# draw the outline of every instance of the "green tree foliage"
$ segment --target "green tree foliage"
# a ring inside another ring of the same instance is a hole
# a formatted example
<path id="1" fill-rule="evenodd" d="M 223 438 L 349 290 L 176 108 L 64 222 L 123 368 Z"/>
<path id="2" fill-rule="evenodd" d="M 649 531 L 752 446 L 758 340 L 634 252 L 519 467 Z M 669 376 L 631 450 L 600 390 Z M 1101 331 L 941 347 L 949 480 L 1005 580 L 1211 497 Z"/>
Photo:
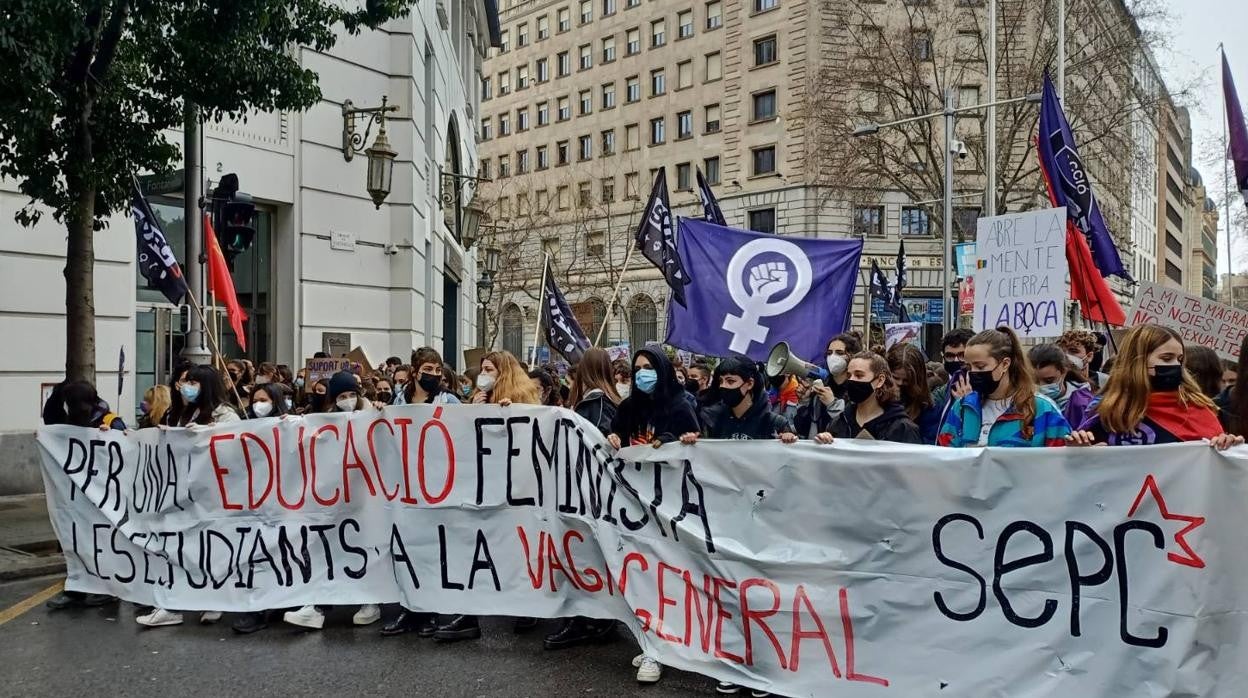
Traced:
<path id="1" fill-rule="evenodd" d="M 321 99 L 317 74 L 300 66 L 297 46 L 328 51 L 342 31 L 354 34 L 406 14 L 413 0 L 122 0 L 9 0 L 0 7 L 0 175 L 13 178 L 30 202 L 15 215 L 18 222 L 31 227 L 48 211 L 67 229 L 66 294 L 67 334 L 66 370 L 68 378 L 94 380 L 95 368 L 93 269 L 93 236 L 112 214 L 128 206 L 132 172 L 168 172 L 180 158 L 178 147 L 168 141 L 166 131 L 182 126 L 187 103 L 194 104 L 205 119 L 241 118 L 251 111 L 305 110 Z"/>

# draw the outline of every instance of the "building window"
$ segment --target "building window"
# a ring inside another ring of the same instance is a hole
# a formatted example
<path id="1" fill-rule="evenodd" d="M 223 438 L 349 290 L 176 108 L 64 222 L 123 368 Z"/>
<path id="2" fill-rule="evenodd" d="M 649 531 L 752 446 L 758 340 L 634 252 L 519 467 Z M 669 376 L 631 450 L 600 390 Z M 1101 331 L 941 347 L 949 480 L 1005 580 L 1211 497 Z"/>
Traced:
<path id="1" fill-rule="evenodd" d="M 756 176 L 761 175 L 771 174 L 776 171 L 775 152 L 775 145 L 752 149 L 751 153 L 752 163 L 752 174 Z"/>
<path id="2" fill-rule="evenodd" d="M 692 37 L 694 33 L 693 11 L 689 10 L 680 12 L 677 16 L 678 26 L 678 38 L 682 39 Z"/>
<path id="3" fill-rule="evenodd" d="M 691 137 L 693 133 L 692 111 L 684 111 L 677 114 L 678 129 L 677 138 L 682 139 Z"/>
<path id="4" fill-rule="evenodd" d="M 955 44 L 956 60 L 966 62 L 972 62 L 980 60 L 981 56 L 981 52 L 980 48 L 981 44 L 979 33 L 971 31 L 972 32 L 959 32 L 956 37 Z"/>
<path id="5" fill-rule="evenodd" d="M 677 191 L 688 191 L 692 190 L 691 163 L 680 163 L 676 165 L 677 185 Z"/>
<path id="6" fill-rule="evenodd" d="M 722 77 L 722 64 L 720 51 L 705 55 L 705 82 L 719 81 Z"/>
<path id="7" fill-rule="evenodd" d="M 656 48 L 665 45 L 666 41 L 666 33 L 665 31 L 666 23 L 664 19 L 651 21 L 651 47 Z"/>
<path id="8" fill-rule="evenodd" d="M 626 195 L 625 193 L 626 199 L 635 200 L 639 198 L 639 173 L 634 172 L 625 174 Z"/>
<path id="9" fill-rule="evenodd" d="M 563 166 L 569 164 L 570 159 L 569 142 L 565 140 L 557 142 L 556 147 L 556 164 L 559 166 Z"/>
<path id="10" fill-rule="evenodd" d="M 854 208 L 853 221 L 853 234 L 862 237 L 870 237 L 883 236 L 884 206 L 859 206 Z"/>
<path id="11" fill-rule="evenodd" d="M 536 60 L 536 79 L 538 83 L 545 83 L 550 79 L 549 70 L 549 62 L 548 58 L 544 57 Z"/>
<path id="12" fill-rule="evenodd" d="M 692 61 L 685 61 L 677 64 L 677 72 L 678 82 L 677 89 L 683 89 L 691 87 L 693 82 Z"/>
<path id="13" fill-rule="evenodd" d="M 586 161 L 592 158 L 592 138 L 588 135 L 583 135 L 578 138 L 579 156 L 580 161 Z"/>
<path id="14" fill-rule="evenodd" d="M 616 57 L 616 50 L 615 39 L 614 35 L 609 37 L 606 37 L 601 40 L 602 48 L 602 63 L 610 63 L 614 61 Z"/>
<path id="15" fill-rule="evenodd" d="M 614 14 L 616 11 L 617 3 L 616 5 L 616 0 L 603 0 L 603 5 L 602 16 L 608 16 Z"/>
<path id="16" fill-rule="evenodd" d="M 517 47 L 519 48 L 527 46 L 529 42 L 528 23 L 521 23 L 517 25 Z"/>
<path id="17" fill-rule="evenodd" d="M 498 90 L 499 96 L 505 96 L 510 93 L 510 76 L 508 72 L 503 72 L 498 74 Z"/>
<path id="18" fill-rule="evenodd" d="M 579 101 L 580 115 L 586 115 L 592 113 L 592 92 L 589 90 L 584 90 L 579 95 Z"/>
<path id="19" fill-rule="evenodd" d="M 480 163 L 480 176 L 487 179 L 491 178 L 491 160 L 488 158 L 483 158 Z"/>
<path id="20" fill-rule="evenodd" d="M 641 97 L 641 90 L 638 76 L 632 76 L 626 79 L 626 99 L 628 103 L 633 103 L 639 101 Z"/>
<path id="21" fill-rule="evenodd" d="M 565 7 L 559 9 L 557 12 L 558 24 L 558 32 L 563 33 L 569 31 L 571 27 L 571 19 L 570 8 Z"/>
<path id="22" fill-rule="evenodd" d="M 556 194 L 556 205 L 559 210 L 566 210 L 570 207 L 569 192 L 569 187 L 565 185 L 557 187 Z"/>
<path id="23" fill-rule="evenodd" d="M 1166 275 L 1170 280 L 1181 284 L 1183 282 L 1181 269 L 1173 262 L 1167 259 L 1165 263 Z"/>
<path id="24" fill-rule="evenodd" d="M 626 8 L 634 8 L 640 6 L 641 0 L 626 0 Z"/>
<path id="25" fill-rule="evenodd" d="M 589 208 L 592 204 L 592 182 L 582 182 L 578 184 L 578 206 L 581 208 Z"/>
<path id="26" fill-rule="evenodd" d="M 665 120 L 662 116 L 657 118 L 651 119 L 650 124 L 650 145 L 656 145 L 661 144 L 665 142 Z"/>
<path id="27" fill-rule="evenodd" d="M 503 155 L 498 157 L 498 174 L 500 178 L 506 178 L 510 176 L 510 167 L 509 156 Z"/>
<path id="28" fill-rule="evenodd" d="M 632 151 L 640 148 L 639 124 L 631 124 L 625 126 L 626 142 L 626 150 Z"/>
<path id="29" fill-rule="evenodd" d="M 753 0 L 753 12 L 758 13 L 768 11 L 776 8 L 779 4 L 779 0 Z"/>
<path id="30" fill-rule="evenodd" d="M 900 235 L 905 236 L 927 236 L 931 234 L 929 213 L 926 208 L 915 206 L 904 206 L 901 212 L 901 224 Z"/>
<path id="31" fill-rule="evenodd" d="M 911 50 L 912 56 L 915 60 L 924 61 L 931 60 L 933 55 L 932 34 L 928 31 L 914 31 L 911 36 Z"/>
<path id="32" fill-rule="evenodd" d="M 536 23 L 537 27 L 537 41 L 546 40 L 549 36 L 549 20 L 548 16 L 544 15 L 537 19 Z"/>
<path id="33" fill-rule="evenodd" d="M 502 343 L 503 349 L 517 356 L 524 356 L 524 338 L 523 315 L 519 307 L 513 303 L 509 303 L 502 313 L 501 325 Z"/>
<path id="34" fill-rule="evenodd" d="M 640 31 L 637 27 L 633 29 L 629 29 L 626 33 L 627 47 L 627 55 L 632 56 L 640 53 Z"/>
<path id="35" fill-rule="evenodd" d="M 516 152 L 516 166 L 517 174 L 528 174 L 529 166 L 528 149 L 522 150 Z"/>
<path id="36" fill-rule="evenodd" d="M 708 186 L 717 185 L 720 183 L 720 161 L 719 157 L 704 158 L 703 165 L 703 170 Z"/>
<path id="37" fill-rule="evenodd" d="M 586 301 L 572 304 L 571 308 L 576 319 L 588 338 L 592 341 L 597 338 L 606 320 L 606 304 L 601 300 L 594 297 Z M 589 254 L 593 256 L 600 256 L 605 253 L 605 245 L 602 252 L 596 252 L 595 246 L 602 237 L 602 233 L 586 233 L 586 247 Z M 604 335 L 604 340 L 608 339 Z"/>
<path id="38" fill-rule="evenodd" d="M 548 102 L 543 101 L 537 105 L 537 126 L 541 127 L 549 124 L 549 109 Z"/>
<path id="39" fill-rule="evenodd" d="M 752 95 L 752 120 L 754 122 L 772 119 L 776 117 L 776 91 L 772 89 Z"/>
<path id="40" fill-rule="evenodd" d="M 481 120 L 480 133 L 480 137 L 482 141 L 487 141 L 491 139 L 491 121 L 488 117 Z"/>
<path id="41" fill-rule="evenodd" d="M 663 68 L 651 70 L 651 96 L 659 96 L 665 94 L 666 90 L 665 83 L 665 72 Z"/>
<path id="42" fill-rule="evenodd" d="M 980 207 L 959 207 L 954 209 L 953 216 L 954 231 L 960 240 L 975 240 L 977 237 L 977 223 L 982 214 Z"/>
<path id="43" fill-rule="evenodd" d="M 777 38 L 775 34 L 758 39 L 753 42 L 754 52 L 754 63 L 755 67 L 769 65 L 778 61 L 777 42 Z"/>
<path id="44" fill-rule="evenodd" d="M 615 82 L 603 84 L 601 87 L 601 95 L 602 109 L 609 109 L 614 107 L 616 103 L 615 98 Z"/>
<path id="45" fill-rule="evenodd" d="M 500 114 L 498 117 L 498 130 L 500 137 L 510 135 L 510 119 L 508 114 Z"/>
<path id="46" fill-rule="evenodd" d="M 592 47 L 590 44 L 586 44 L 579 47 L 579 70 L 587 70 L 591 68 L 593 64 L 592 59 Z"/>
<path id="47" fill-rule="evenodd" d="M 508 52 L 510 47 L 510 35 L 509 31 L 504 29 L 500 34 L 500 45 L 498 49 L 498 54 L 503 54 Z"/>
<path id="48" fill-rule="evenodd" d="M 561 122 L 569 120 L 571 117 L 570 101 L 568 97 L 560 97 L 558 100 L 558 109 L 557 120 Z"/>
<path id="49" fill-rule="evenodd" d="M 592 0 L 581 0 L 580 5 L 580 24 L 584 25 L 590 23 L 593 17 Z"/>
<path id="50" fill-rule="evenodd" d="M 605 156 L 613 155 L 615 152 L 615 133 L 614 129 L 609 129 L 601 132 L 601 147 L 602 155 Z"/>
<path id="51" fill-rule="evenodd" d="M 709 105 L 704 108 L 704 115 L 705 133 L 709 134 L 719 132 L 721 128 L 720 113 L 720 104 Z"/>
<path id="52" fill-rule="evenodd" d="M 647 343 L 657 341 L 658 336 L 657 327 L 657 310 L 655 302 L 647 296 L 638 294 L 629 303 L 629 332 L 630 346 L 639 348 L 645 347 Z"/>
<path id="53" fill-rule="evenodd" d="M 776 208 L 766 208 L 754 210 L 748 212 L 748 229 L 756 232 L 774 234 L 776 231 Z"/>
<path id="54" fill-rule="evenodd" d="M 970 107 L 980 105 L 980 88 L 977 86 L 960 86 L 958 94 L 958 107 Z"/>
<path id="55" fill-rule="evenodd" d="M 526 89 L 529 85 L 529 69 L 528 64 L 516 67 L 516 74 L 517 90 L 521 90 Z"/>
<path id="56" fill-rule="evenodd" d="M 481 77 L 481 100 L 484 101 L 492 98 L 492 82 L 490 77 Z"/>
<path id="57" fill-rule="evenodd" d="M 615 182 L 613 177 L 609 177 L 601 180 L 600 184 L 601 198 L 601 204 L 610 204 L 615 202 L 614 186 Z"/>
<path id="58" fill-rule="evenodd" d="M 527 108 L 517 110 L 516 114 L 517 118 L 517 132 L 529 130 L 529 113 Z"/>
<path id="59" fill-rule="evenodd" d="M 571 74 L 571 68 L 570 55 L 568 51 L 564 51 L 557 54 L 557 77 L 565 77 Z"/>
<path id="60" fill-rule="evenodd" d="M 536 147 L 536 169 L 540 171 L 549 168 L 549 161 L 548 146 L 544 145 Z"/>

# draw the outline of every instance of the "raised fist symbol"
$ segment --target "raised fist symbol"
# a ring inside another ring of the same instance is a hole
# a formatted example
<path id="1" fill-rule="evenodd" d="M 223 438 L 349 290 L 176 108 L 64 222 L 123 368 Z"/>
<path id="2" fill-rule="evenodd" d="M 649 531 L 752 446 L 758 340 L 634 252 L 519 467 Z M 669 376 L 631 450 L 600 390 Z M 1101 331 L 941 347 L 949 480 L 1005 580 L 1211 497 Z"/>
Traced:
<path id="1" fill-rule="evenodd" d="M 760 301 L 768 301 L 787 286 L 789 275 L 788 266 L 782 262 L 768 262 L 751 267 L 749 281 L 753 297 Z"/>

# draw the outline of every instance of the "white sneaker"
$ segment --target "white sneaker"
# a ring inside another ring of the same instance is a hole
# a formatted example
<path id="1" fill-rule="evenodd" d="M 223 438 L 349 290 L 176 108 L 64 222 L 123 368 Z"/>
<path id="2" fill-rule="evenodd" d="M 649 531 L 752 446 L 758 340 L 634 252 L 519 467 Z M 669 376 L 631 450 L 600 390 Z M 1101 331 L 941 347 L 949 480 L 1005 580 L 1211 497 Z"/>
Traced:
<path id="1" fill-rule="evenodd" d="M 772 695 L 770 692 L 756 689 L 752 689 L 750 694 L 752 698 L 767 698 Z"/>
<path id="2" fill-rule="evenodd" d="M 633 658 L 632 663 L 633 668 L 640 668 L 642 661 L 646 656 L 643 654 L 638 654 Z"/>
<path id="3" fill-rule="evenodd" d="M 637 662 L 638 669 L 636 675 L 636 680 L 640 683 L 657 683 L 660 679 L 662 675 L 662 665 L 654 659 L 650 657 L 642 655 Z"/>
<path id="4" fill-rule="evenodd" d="M 381 619 L 381 614 L 379 606 L 375 604 L 367 604 L 360 607 L 353 617 L 353 623 L 358 626 L 365 626 L 376 622 Z"/>
<path id="5" fill-rule="evenodd" d="M 181 624 L 183 620 L 182 614 L 163 609 L 157 608 L 145 615 L 136 618 L 136 622 L 147 627 L 155 627 L 177 625 Z"/>
<path id="6" fill-rule="evenodd" d="M 716 692 L 720 694 L 735 694 L 739 693 L 741 687 L 739 685 L 723 681 L 719 681 L 716 687 Z"/>
<path id="7" fill-rule="evenodd" d="M 286 612 L 283 616 L 283 620 L 287 623 L 298 626 L 313 629 L 322 629 L 325 618 L 323 613 L 313 605 L 309 605 L 301 608 L 296 611 Z"/>
<path id="8" fill-rule="evenodd" d="M 221 619 L 223 615 L 223 613 L 219 611 L 206 611 L 201 614 L 200 621 L 201 624 L 210 624 L 215 623 Z"/>

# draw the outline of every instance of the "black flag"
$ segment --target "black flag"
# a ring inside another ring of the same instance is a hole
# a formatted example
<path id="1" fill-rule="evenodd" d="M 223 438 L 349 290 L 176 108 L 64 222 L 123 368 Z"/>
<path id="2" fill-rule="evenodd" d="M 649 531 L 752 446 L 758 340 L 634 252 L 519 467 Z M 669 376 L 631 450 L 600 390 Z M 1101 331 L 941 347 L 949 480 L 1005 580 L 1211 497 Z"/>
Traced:
<path id="1" fill-rule="evenodd" d="M 637 248 L 661 271 L 672 292 L 673 299 L 681 305 L 685 306 L 684 286 L 690 283 L 678 252 L 665 175 L 665 168 L 659 168 L 651 194 L 643 213 L 643 217 L 635 237 Z"/>
<path id="2" fill-rule="evenodd" d="M 699 195 L 704 211 L 704 220 L 722 226 L 726 226 L 726 222 L 721 208 L 713 193 L 699 168 L 696 173 Z"/>
<path id="3" fill-rule="evenodd" d="M 140 191 L 136 181 L 132 203 L 132 212 L 135 222 L 138 252 L 137 261 L 141 273 L 151 287 L 159 290 L 172 304 L 180 304 L 188 290 L 186 280 L 161 228 L 148 203 Z"/>
<path id="4" fill-rule="evenodd" d="M 908 260 L 905 253 L 904 240 L 900 240 L 895 265 L 895 280 L 892 290 L 892 300 L 891 304 L 900 317 L 900 322 L 909 322 L 908 313 L 904 306 L 902 293 L 907 284 Z"/>
<path id="5" fill-rule="evenodd" d="M 542 309 L 541 320 L 548 345 L 573 365 L 577 364 L 590 344 L 554 279 L 548 264 L 545 275 L 545 299 Z"/>
<path id="6" fill-rule="evenodd" d="M 874 260 L 872 260 L 871 265 L 870 294 L 873 299 L 878 299 L 884 302 L 886 307 L 892 304 L 892 294 L 887 279 Z"/>

